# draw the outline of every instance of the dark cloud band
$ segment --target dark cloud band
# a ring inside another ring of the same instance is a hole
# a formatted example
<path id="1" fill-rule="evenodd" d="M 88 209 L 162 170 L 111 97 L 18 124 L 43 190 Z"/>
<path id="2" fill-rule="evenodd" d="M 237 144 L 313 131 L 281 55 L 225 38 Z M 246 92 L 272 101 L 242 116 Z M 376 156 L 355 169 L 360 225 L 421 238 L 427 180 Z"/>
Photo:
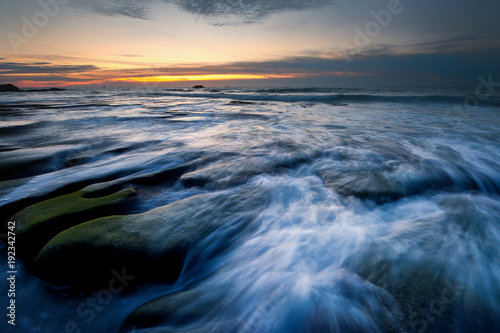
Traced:
<path id="1" fill-rule="evenodd" d="M 175 5 L 184 11 L 207 20 L 209 24 L 220 25 L 235 25 L 253 23 L 258 21 L 272 13 L 289 10 L 297 10 L 313 8 L 324 6 L 333 0 L 220 0 L 216 1 L 212 0 L 161 0 L 166 3 L 170 3 Z M 126 16 L 134 18 L 147 19 L 150 17 L 150 10 L 155 1 L 161 1 L 159 0 L 144 0 L 140 1 L 128 0 L 77 0 L 77 2 L 82 8 L 105 15 L 114 16 Z"/>
<path id="2" fill-rule="evenodd" d="M 164 0 L 167 2 L 173 3 L 183 10 L 189 13 L 206 18 L 209 22 L 219 25 L 230 25 L 250 23 L 258 21 L 271 13 L 288 10 L 296 10 L 312 8 L 323 6 L 332 1 L 329 0 L 236 0 L 222 0 L 218 1 L 208 0 Z"/>
<path id="3" fill-rule="evenodd" d="M 49 63 L 43 62 L 28 64 L 23 63 L 5 62 L 0 62 L 0 73 L 5 74 L 52 74 L 59 73 L 57 74 L 72 73 L 84 73 L 97 70 L 99 68 L 93 65 L 53 65 Z"/>
<path id="4" fill-rule="evenodd" d="M 84 9 L 108 16 L 124 16 L 141 19 L 149 19 L 150 6 L 154 2 L 151 0 L 77 0 L 76 4 Z"/>

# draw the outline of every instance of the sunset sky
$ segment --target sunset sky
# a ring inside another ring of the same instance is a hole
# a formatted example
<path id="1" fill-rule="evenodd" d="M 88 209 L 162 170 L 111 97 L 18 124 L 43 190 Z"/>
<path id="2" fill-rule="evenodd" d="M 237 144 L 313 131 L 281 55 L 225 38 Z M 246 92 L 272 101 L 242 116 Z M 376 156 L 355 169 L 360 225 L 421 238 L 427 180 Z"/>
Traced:
<path id="1" fill-rule="evenodd" d="M 70 85 L 129 85 L 150 82 L 168 86 L 190 86 L 194 84 L 222 85 L 305 86 L 372 85 L 477 85 L 479 75 L 486 77 L 490 74 L 500 82 L 500 2 L 496 0 L 461 1 L 451 0 L 301 0 L 147 0 L 143 1 L 123 0 L 0 0 L 0 83 L 12 83 L 21 87 L 65 86 Z"/>

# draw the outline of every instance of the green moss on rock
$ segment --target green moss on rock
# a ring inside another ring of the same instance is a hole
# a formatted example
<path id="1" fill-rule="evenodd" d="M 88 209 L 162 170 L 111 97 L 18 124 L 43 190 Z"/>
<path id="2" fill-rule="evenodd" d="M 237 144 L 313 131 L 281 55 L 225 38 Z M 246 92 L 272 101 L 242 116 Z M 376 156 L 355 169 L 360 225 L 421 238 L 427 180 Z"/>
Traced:
<path id="1" fill-rule="evenodd" d="M 87 187 L 79 191 L 34 204 L 25 208 L 12 216 L 9 220 L 16 221 L 16 238 L 18 246 L 17 254 L 29 262 L 33 260 L 46 243 L 60 232 L 79 224 L 97 217 L 112 213 L 117 204 L 121 203 L 135 194 L 135 190 L 128 188 L 106 196 L 93 198 L 85 198 L 86 195 L 90 194 L 96 189 L 101 189 L 107 185 L 105 183 L 98 186 Z"/>
<path id="2" fill-rule="evenodd" d="M 191 261 L 212 256 L 230 246 L 235 235 L 241 232 L 254 220 L 261 208 L 267 201 L 268 193 L 252 189 L 234 193 L 218 193 L 199 195 L 182 200 L 139 214 L 123 216 L 114 216 L 96 219 L 76 226 L 62 232 L 52 239 L 42 250 L 34 262 L 33 271 L 41 279 L 54 285 L 68 285 L 97 280 L 104 276 L 108 276 L 110 270 L 125 267 L 127 271 L 140 276 L 140 280 L 159 279 L 163 281 L 173 281 L 179 276 L 186 256 L 189 251 Z M 219 234 L 216 242 L 207 237 L 217 230 Z"/>

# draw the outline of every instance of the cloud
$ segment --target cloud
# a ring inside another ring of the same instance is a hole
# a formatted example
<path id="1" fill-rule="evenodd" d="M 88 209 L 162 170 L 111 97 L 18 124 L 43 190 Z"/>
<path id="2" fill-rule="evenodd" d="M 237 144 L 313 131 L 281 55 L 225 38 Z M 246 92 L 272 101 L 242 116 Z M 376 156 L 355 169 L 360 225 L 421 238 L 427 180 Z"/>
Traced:
<path id="1" fill-rule="evenodd" d="M 233 25 L 253 23 L 258 21 L 270 14 L 276 12 L 290 10 L 299 10 L 320 7 L 332 2 L 331 0 L 222 0 L 218 1 L 208 0 L 164 0 L 167 2 L 175 4 L 184 11 L 192 14 L 206 18 L 211 24 L 218 25 Z"/>
<path id="2" fill-rule="evenodd" d="M 77 5 L 87 10 L 108 16 L 123 16 L 141 19 L 149 19 L 150 5 L 154 2 L 151 0 L 77 0 Z"/>
<path id="3" fill-rule="evenodd" d="M 341 78 L 340 84 L 364 84 L 387 85 L 401 84 L 405 85 L 418 84 L 445 85 L 475 85 L 478 75 L 487 75 L 491 72 L 495 79 L 500 77 L 500 65 L 497 60 L 496 53 L 486 54 L 479 52 L 469 52 L 426 54 L 382 54 L 375 50 L 371 52 L 367 51 L 363 54 L 355 55 L 349 64 L 344 58 L 325 58 L 312 56 L 287 58 L 273 61 L 238 62 L 222 64 L 202 64 L 171 67 L 139 68 L 126 70 L 118 72 L 104 71 L 103 75 L 128 77 L 163 76 L 201 75 L 220 74 L 247 74 L 276 76 L 287 75 L 300 78 L 331 77 Z"/>
<path id="4" fill-rule="evenodd" d="M 124 16 L 141 19 L 149 19 L 152 7 L 156 3 L 160 1 L 173 4 L 182 10 L 186 12 L 205 19 L 211 24 L 216 25 L 234 25 L 247 24 L 257 22 L 269 14 L 276 12 L 290 10 L 297 10 L 320 7 L 332 2 L 332 0 L 221 0 L 217 1 L 211 0 L 145 0 L 139 1 L 135 0 L 77 0 L 77 4 L 82 8 L 104 15 L 111 16 Z"/>
<path id="5" fill-rule="evenodd" d="M 305 82 L 309 85 L 325 84 L 336 85 L 463 85 L 476 86 L 480 75 L 487 78 L 491 73 L 496 83 L 500 78 L 500 64 L 498 60 L 498 48 L 488 52 L 476 52 L 470 51 L 421 54 L 406 54 L 382 53 L 377 50 L 367 50 L 362 54 L 354 55 L 350 63 L 343 58 L 330 58 L 315 56 L 293 57 L 272 61 L 237 62 L 221 64 L 187 64 L 176 66 L 154 67 L 140 67 L 125 69 L 110 69 L 100 68 L 93 65 L 77 65 L 73 66 L 41 63 L 32 63 L 0 62 L 0 74 L 12 81 L 30 79 L 34 86 L 37 82 L 47 82 L 51 84 L 85 83 L 100 84 L 107 81 L 112 82 L 117 79 L 171 76 L 189 76 L 219 74 L 248 74 L 275 77 L 283 77 L 296 78 L 284 83 Z"/>
<path id="6" fill-rule="evenodd" d="M 0 62 L 0 74 L 51 74 L 58 73 L 56 74 L 75 73 L 84 73 L 98 70 L 99 68 L 93 65 L 53 65 L 45 62 L 41 62 L 30 64 L 23 63 L 5 62 Z"/>
<path id="7" fill-rule="evenodd" d="M 129 57 L 133 58 L 140 57 L 144 57 L 143 55 L 129 54 L 119 54 L 116 56 L 125 57 Z"/>

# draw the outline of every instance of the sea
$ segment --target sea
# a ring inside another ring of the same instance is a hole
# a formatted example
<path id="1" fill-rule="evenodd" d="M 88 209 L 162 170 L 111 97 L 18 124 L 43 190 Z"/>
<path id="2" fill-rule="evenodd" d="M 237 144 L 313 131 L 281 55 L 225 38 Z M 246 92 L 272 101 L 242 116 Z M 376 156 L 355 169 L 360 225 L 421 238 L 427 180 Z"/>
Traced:
<path id="1" fill-rule="evenodd" d="M 162 323 L 133 332 L 500 332 L 500 92 L 478 95 L 475 87 L 349 87 L 327 88 L 254 88 L 210 87 L 201 89 L 140 86 L 135 88 L 73 88 L 63 91 L 0 93 L 0 211 L 4 228 L 10 216 L 23 207 L 43 199 L 76 191 L 87 185 L 189 165 L 185 172 L 150 184 L 131 185 L 138 193 L 124 209 L 124 214 L 138 214 L 194 196 L 208 194 L 231 196 L 246 193 L 261 195 L 265 204 L 232 212 L 235 218 L 252 213 L 251 225 L 240 232 L 215 231 L 206 242 L 194 245 L 181 273 L 174 282 L 149 281 L 132 287 L 93 308 L 86 301 L 97 298 L 99 290 L 81 291 L 51 285 L 36 278 L 22 258 L 16 258 L 16 327 L 7 324 L 8 265 L 5 239 L 0 242 L 1 332 L 117 332 L 135 308 L 158 298 L 194 290 L 202 297 L 174 303 Z M 203 252 L 212 244 L 223 244 L 223 250 Z M 219 209 L 208 204 L 199 206 L 200 213 Z"/>

